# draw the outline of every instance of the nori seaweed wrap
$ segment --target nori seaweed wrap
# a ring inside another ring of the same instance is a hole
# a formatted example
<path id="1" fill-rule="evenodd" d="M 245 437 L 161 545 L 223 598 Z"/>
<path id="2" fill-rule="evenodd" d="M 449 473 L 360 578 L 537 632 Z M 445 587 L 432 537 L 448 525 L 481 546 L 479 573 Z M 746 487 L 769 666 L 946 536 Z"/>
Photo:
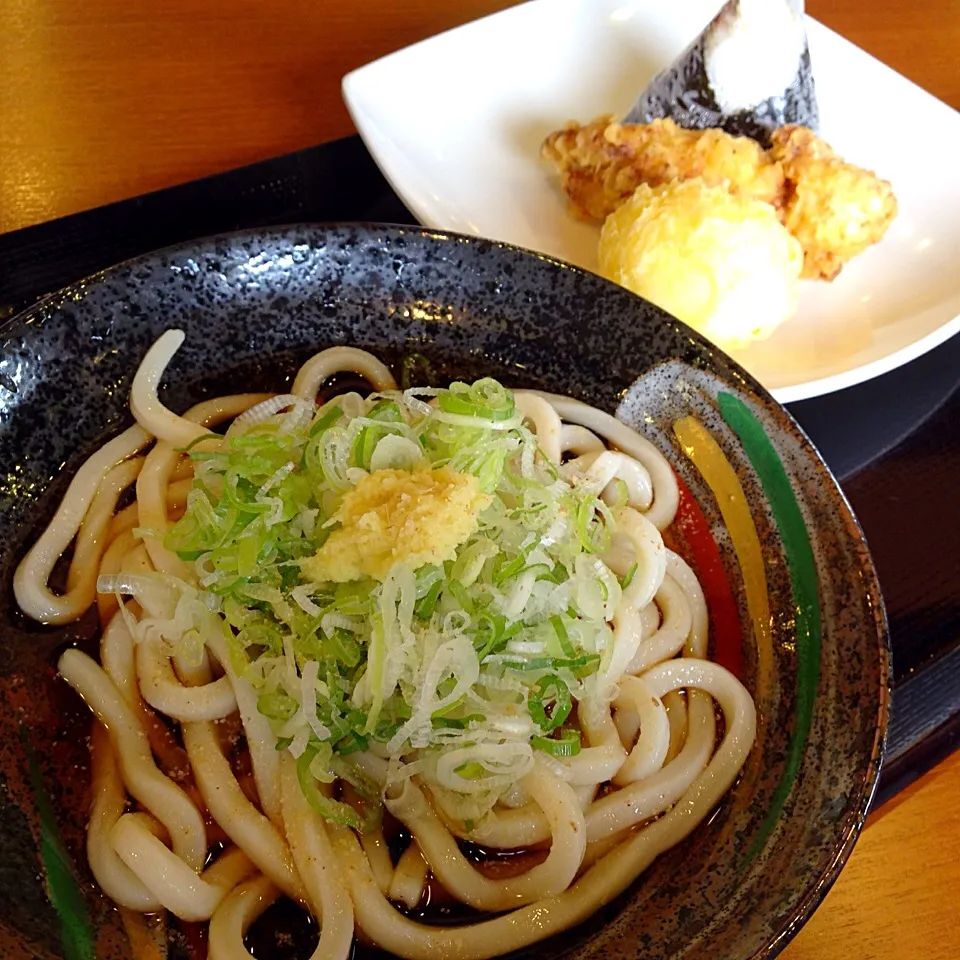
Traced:
<path id="1" fill-rule="evenodd" d="M 797 124 L 818 131 L 819 115 L 803 16 L 803 0 L 729 0 L 710 23 L 670 67 L 655 76 L 624 119 L 629 123 L 647 123 L 656 118 L 668 117 L 682 127 L 697 129 L 718 127 L 733 135 L 750 136 L 768 148 L 772 131 L 787 124 Z"/>

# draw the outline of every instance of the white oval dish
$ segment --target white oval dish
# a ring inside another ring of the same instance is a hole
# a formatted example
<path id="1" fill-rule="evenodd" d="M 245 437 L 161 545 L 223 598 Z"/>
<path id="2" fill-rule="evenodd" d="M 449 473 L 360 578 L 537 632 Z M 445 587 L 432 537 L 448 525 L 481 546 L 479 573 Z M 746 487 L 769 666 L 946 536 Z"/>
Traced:
<path id="1" fill-rule="evenodd" d="M 674 58 L 716 12 L 718 0 L 664 4 L 655 0 L 535 0 L 434 37 L 364 66 L 343 78 L 344 99 L 367 146 L 396 192 L 424 225 L 507 241 L 595 270 L 598 227 L 572 220 L 552 172 L 538 158 L 542 137 L 571 118 L 585 122 L 604 113 L 624 114 L 649 78 Z M 841 155 L 893 182 L 900 213 L 883 241 L 852 261 L 833 283 L 805 281 L 798 313 L 766 341 L 732 354 L 783 403 L 846 388 L 898 367 L 942 343 L 960 328 L 960 178 L 951 170 L 960 150 L 960 114 L 809 17 L 808 36 L 820 107 L 822 134 Z"/>

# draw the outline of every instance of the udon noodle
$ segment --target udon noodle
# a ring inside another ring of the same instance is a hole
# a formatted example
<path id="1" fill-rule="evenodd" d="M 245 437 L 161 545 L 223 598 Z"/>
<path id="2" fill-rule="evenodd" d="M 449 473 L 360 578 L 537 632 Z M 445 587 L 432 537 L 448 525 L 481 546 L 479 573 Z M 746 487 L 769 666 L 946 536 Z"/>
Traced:
<path id="1" fill-rule="evenodd" d="M 708 612 L 695 573 L 662 539 L 679 502 L 675 476 L 659 449 L 615 418 L 573 399 L 531 391 L 509 392 L 490 379 L 443 389 L 399 390 L 388 368 L 367 352 L 341 347 L 322 351 L 300 368 L 288 395 L 238 394 L 204 402 L 178 416 L 159 403 L 157 388 L 184 335 L 168 330 L 150 349 L 134 377 L 130 406 L 136 422 L 82 464 L 50 524 L 17 569 L 14 592 L 25 614 L 50 625 L 76 620 L 95 603 L 102 623 L 99 662 L 75 648 L 63 653 L 58 669 L 96 716 L 91 742 L 93 801 L 87 836 L 88 865 L 102 890 L 130 917 L 149 913 L 208 923 L 211 960 L 246 960 L 246 931 L 276 899 L 288 897 L 313 915 L 321 932 L 314 958 L 346 958 L 356 934 L 401 957 L 449 960 L 497 956 L 570 928 L 621 892 L 657 857 L 691 833 L 735 780 L 754 741 L 755 711 L 750 695 L 733 675 L 708 659 Z M 440 888 L 467 908 L 463 924 L 432 925 L 415 909 Z M 342 371 L 365 377 L 373 391 L 316 402 L 322 384 Z M 523 852 L 512 871 L 492 870 L 474 851 Z M 54 566 L 73 547 L 63 593 L 49 586 Z"/>

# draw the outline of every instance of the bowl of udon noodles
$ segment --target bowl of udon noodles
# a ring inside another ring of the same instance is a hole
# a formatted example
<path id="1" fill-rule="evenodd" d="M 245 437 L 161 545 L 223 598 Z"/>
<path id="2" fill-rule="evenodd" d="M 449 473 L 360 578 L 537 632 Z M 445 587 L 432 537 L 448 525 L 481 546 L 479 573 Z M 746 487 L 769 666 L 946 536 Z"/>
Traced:
<path id="1" fill-rule="evenodd" d="M 201 240 L 124 263 L 50 297 L 5 325 L 0 371 L 3 619 L 0 761 L 0 947 L 4 957 L 263 960 L 397 956 L 425 960 L 502 957 L 772 957 L 818 905 L 856 841 L 879 771 L 888 704 L 888 649 L 883 607 L 866 542 L 839 488 L 803 432 L 752 378 L 690 329 L 629 292 L 567 265 L 492 241 L 381 225 L 305 225 Z"/>

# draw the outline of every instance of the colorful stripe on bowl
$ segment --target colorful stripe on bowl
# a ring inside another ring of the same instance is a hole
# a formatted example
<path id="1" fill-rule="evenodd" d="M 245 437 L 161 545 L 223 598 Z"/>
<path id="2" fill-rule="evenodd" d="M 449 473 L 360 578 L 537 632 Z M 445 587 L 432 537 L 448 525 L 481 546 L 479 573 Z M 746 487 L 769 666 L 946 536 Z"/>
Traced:
<path id="1" fill-rule="evenodd" d="M 684 452 L 700 473 L 716 499 L 739 564 L 750 618 L 757 647 L 757 685 L 760 690 L 768 690 L 772 676 L 772 627 L 767 580 L 760 542 L 747 499 L 735 471 L 710 433 L 694 417 L 686 417 L 673 424 L 674 433 Z"/>
<path id="2" fill-rule="evenodd" d="M 720 415 L 739 440 L 769 502 L 787 564 L 793 597 L 797 675 L 793 728 L 789 739 L 785 765 L 769 808 L 748 853 L 747 863 L 758 853 L 776 825 L 800 769 L 804 748 L 810 731 L 819 681 L 822 629 L 817 573 L 813 550 L 800 507 L 780 457 L 756 416 L 737 396 L 722 391 L 716 396 Z M 729 534 L 744 585 L 751 624 L 757 647 L 758 689 L 765 689 L 772 673 L 772 628 L 764 563 L 757 532 L 748 501 L 734 469 L 709 431 L 694 417 L 686 417 L 674 423 L 674 433 L 680 445 L 715 497 Z M 701 511 L 693 504 L 703 524 L 693 519 L 691 493 L 681 484 L 680 530 L 697 529 L 694 539 L 687 538 L 699 568 L 713 552 L 703 542 L 704 530 L 719 558 L 719 551 Z M 714 637 L 718 661 L 722 645 L 726 651 L 727 638 Z M 710 610 L 715 625 L 717 612 Z"/>
<path id="3" fill-rule="evenodd" d="M 742 680 L 742 631 L 739 614 L 720 551 L 709 524 L 699 505 L 682 479 L 678 475 L 677 480 L 680 494 L 678 507 L 674 522 L 685 543 L 702 587 L 711 623 L 713 643 L 713 659 Z"/>
<path id="4" fill-rule="evenodd" d="M 95 955 L 93 930 L 88 909 L 81 890 L 75 865 L 64 844 L 54 811 L 52 801 L 45 785 L 36 754 L 29 740 L 26 728 L 20 725 L 20 737 L 28 760 L 28 772 L 40 826 L 40 855 L 48 898 L 58 916 L 64 960 L 94 960 Z"/>
<path id="5" fill-rule="evenodd" d="M 819 681 L 822 634 L 821 612 L 815 560 L 805 521 L 781 459 L 757 418 L 740 399 L 722 391 L 718 396 L 718 405 L 722 417 L 739 439 L 768 499 L 780 536 L 789 572 L 794 604 L 797 671 L 797 685 L 793 728 L 788 746 L 786 765 L 769 811 L 751 852 L 755 853 L 763 843 L 776 822 L 799 770 L 804 747 L 810 730 Z"/>

